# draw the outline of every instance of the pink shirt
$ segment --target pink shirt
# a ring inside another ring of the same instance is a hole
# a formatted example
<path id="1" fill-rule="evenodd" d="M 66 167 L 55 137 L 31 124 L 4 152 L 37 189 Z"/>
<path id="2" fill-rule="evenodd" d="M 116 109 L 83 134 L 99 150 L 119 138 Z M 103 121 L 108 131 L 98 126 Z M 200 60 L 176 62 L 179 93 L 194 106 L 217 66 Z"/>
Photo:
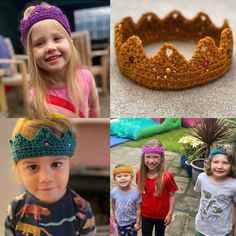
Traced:
<path id="1" fill-rule="evenodd" d="M 74 113 L 74 108 L 69 97 L 67 86 L 65 85 L 66 86 L 56 87 L 52 87 L 47 90 L 47 93 L 49 97 L 47 105 L 48 105 L 49 110 L 53 115 L 55 117 L 77 117 L 79 116 Z M 93 77 L 90 71 L 82 69 L 77 71 L 77 78 L 83 95 L 83 99 L 84 103 L 82 108 L 80 108 L 80 117 L 89 117 L 90 105 L 89 97 L 92 86 Z M 35 93 L 33 89 L 32 88 L 30 92 L 33 97 Z"/>

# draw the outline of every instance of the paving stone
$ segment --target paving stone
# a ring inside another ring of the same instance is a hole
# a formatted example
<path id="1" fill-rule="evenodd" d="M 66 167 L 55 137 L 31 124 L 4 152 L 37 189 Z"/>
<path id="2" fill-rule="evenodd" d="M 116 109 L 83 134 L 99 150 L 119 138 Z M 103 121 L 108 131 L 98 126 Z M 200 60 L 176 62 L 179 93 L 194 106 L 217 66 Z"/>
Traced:
<path id="1" fill-rule="evenodd" d="M 190 182 L 189 181 L 189 178 L 180 176 L 175 176 L 175 181 L 186 183 Z"/>

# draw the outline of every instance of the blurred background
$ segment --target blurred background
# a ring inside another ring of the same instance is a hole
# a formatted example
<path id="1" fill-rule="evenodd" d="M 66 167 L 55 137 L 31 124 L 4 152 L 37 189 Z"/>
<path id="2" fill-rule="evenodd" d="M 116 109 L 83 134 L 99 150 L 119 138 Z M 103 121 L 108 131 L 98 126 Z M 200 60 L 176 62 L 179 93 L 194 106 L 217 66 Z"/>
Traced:
<path id="1" fill-rule="evenodd" d="M 104 0 L 100 1 L 96 0 L 50 0 L 44 1 L 51 5 L 55 5 L 62 9 L 65 15 L 67 16 L 71 26 L 73 42 L 80 55 L 83 67 L 89 69 L 94 76 L 99 93 L 101 109 L 101 117 L 105 118 L 110 116 L 109 108 L 110 104 L 109 93 L 110 77 L 109 79 L 110 31 L 110 0 Z M 28 112 L 27 91 L 26 87 L 29 79 L 27 68 L 27 58 L 23 47 L 20 42 L 20 37 L 19 24 L 25 10 L 28 6 L 37 4 L 43 1 L 33 1 L 25 0 L 19 1 L 15 0 L 3 1 L 0 2 L 0 117 L 20 117 L 27 116 Z"/>
<path id="2" fill-rule="evenodd" d="M 97 228 L 97 235 L 102 236 L 109 235 L 109 202 L 110 180 L 109 176 L 110 154 L 109 143 L 110 145 L 109 132 L 109 119 L 73 119 L 73 122 L 78 129 L 79 134 L 78 139 L 77 159 L 72 168 L 70 174 L 69 186 L 75 191 L 88 201 L 90 202 L 95 216 Z M 2 163 L 0 183 L 1 192 L 0 211 L 0 234 L 3 235 L 3 228 L 6 215 L 7 206 L 14 197 L 25 191 L 23 186 L 20 181 L 15 176 L 14 172 L 11 167 L 11 156 L 9 146 L 9 141 L 13 129 L 17 121 L 17 118 L 0 118 L 1 140 L 0 147 L 2 155 Z"/>

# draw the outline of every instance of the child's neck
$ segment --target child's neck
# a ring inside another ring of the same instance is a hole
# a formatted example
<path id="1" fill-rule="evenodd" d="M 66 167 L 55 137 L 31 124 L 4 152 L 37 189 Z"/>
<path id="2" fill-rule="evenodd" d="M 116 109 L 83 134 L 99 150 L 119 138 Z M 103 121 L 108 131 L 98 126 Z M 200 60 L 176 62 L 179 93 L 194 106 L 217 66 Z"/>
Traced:
<path id="1" fill-rule="evenodd" d="M 210 177 L 214 183 L 221 183 L 227 180 L 228 178 L 228 176 L 219 177 L 212 175 Z"/>
<path id="2" fill-rule="evenodd" d="M 120 190 L 123 192 L 127 192 L 131 191 L 132 187 L 133 186 L 129 185 L 125 187 L 123 187 L 119 186 Z"/>
<path id="3" fill-rule="evenodd" d="M 147 173 L 147 175 L 149 178 L 153 178 L 157 176 L 158 174 L 157 170 L 155 169 L 151 170 L 149 169 Z"/>
<path id="4" fill-rule="evenodd" d="M 49 77 L 49 82 L 50 86 L 55 87 L 60 87 L 65 85 L 66 83 L 66 78 L 63 72 L 55 74 L 50 74 Z"/>

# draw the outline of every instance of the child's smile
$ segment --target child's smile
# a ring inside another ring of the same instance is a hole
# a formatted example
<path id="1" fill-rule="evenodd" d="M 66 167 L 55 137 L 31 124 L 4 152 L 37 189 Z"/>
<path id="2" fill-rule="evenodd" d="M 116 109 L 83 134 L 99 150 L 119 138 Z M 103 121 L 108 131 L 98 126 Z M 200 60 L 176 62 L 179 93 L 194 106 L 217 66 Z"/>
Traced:
<path id="1" fill-rule="evenodd" d="M 229 173 L 231 169 L 231 165 L 228 160 L 227 156 L 222 154 L 218 154 L 214 156 L 211 163 L 211 171 L 213 175 L 213 177 L 220 178 L 225 178 Z"/>
<path id="2" fill-rule="evenodd" d="M 55 21 L 55 25 L 51 23 L 47 23 L 47 20 L 36 23 L 36 24 L 32 26 L 32 31 L 31 36 L 33 48 L 33 53 L 35 60 L 36 64 L 43 70 L 50 74 L 55 74 L 63 70 L 69 61 L 71 57 L 71 51 L 68 39 L 62 34 L 60 27 L 62 28 L 62 26 L 58 26 Z"/>
<path id="3" fill-rule="evenodd" d="M 115 180 L 117 184 L 120 188 L 124 188 L 129 187 L 132 182 L 132 175 L 129 173 L 118 173 L 120 174 L 116 174 L 115 179 Z"/>
<path id="4" fill-rule="evenodd" d="M 153 170 L 158 168 L 160 166 L 161 160 L 161 156 L 158 154 L 145 154 L 144 161 L 145 165 L 147 166 L 149 170 Z"/>

